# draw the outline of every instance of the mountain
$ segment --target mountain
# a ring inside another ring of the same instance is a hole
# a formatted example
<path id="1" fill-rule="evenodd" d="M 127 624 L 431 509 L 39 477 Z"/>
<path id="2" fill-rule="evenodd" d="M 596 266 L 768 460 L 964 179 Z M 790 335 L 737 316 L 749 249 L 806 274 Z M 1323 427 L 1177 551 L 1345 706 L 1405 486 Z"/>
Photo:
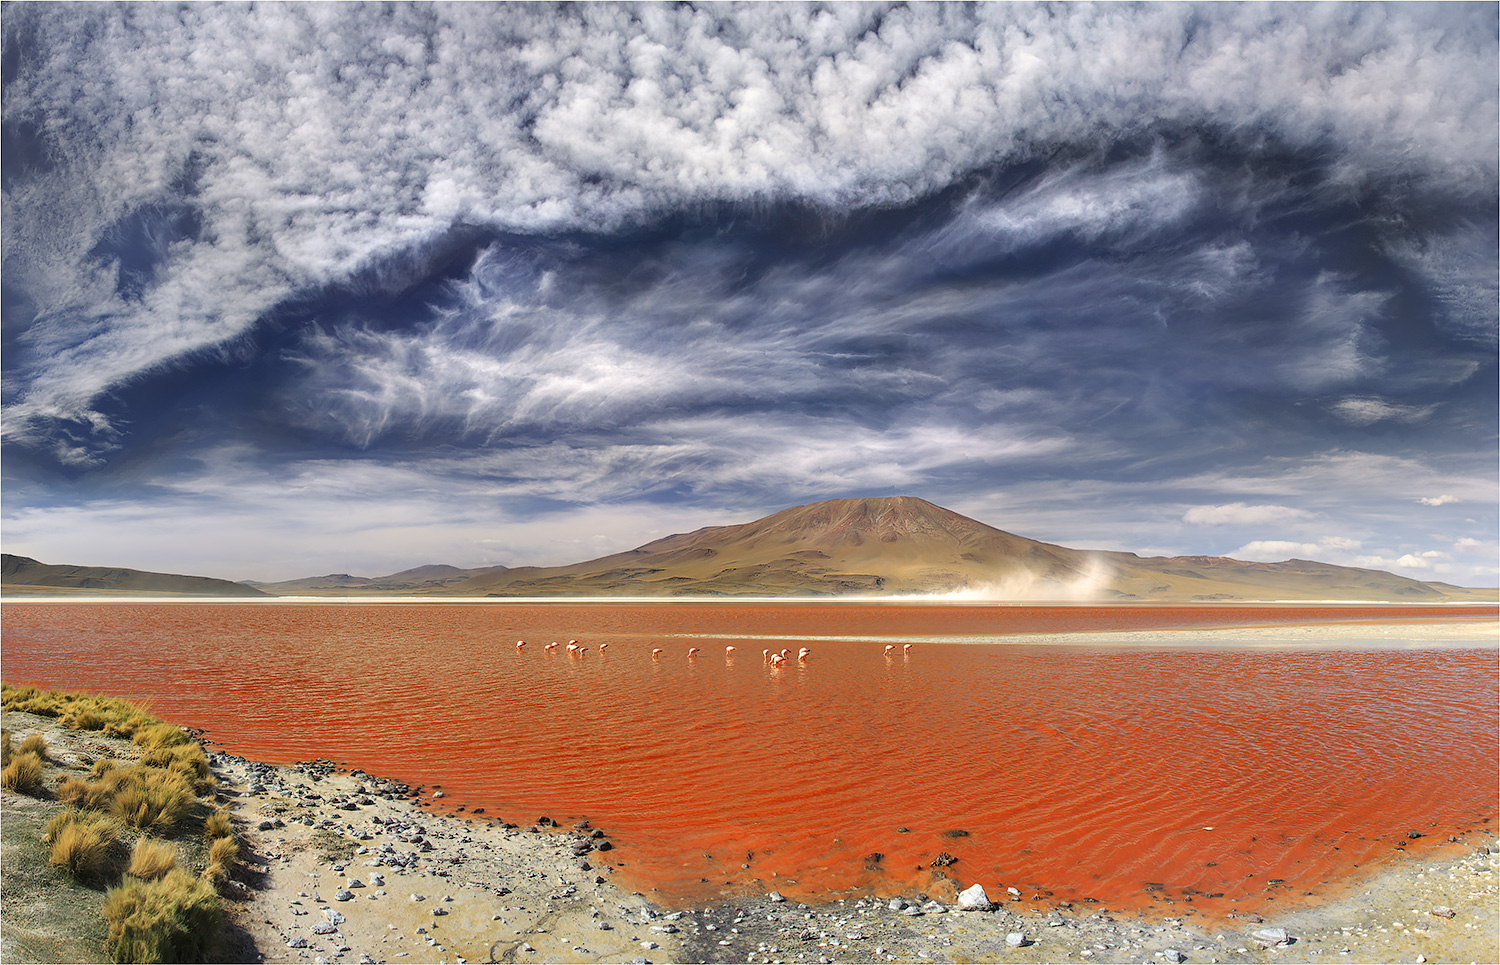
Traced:
<path id="1" fill-rule="evenodd" d="M 43 564 L 31 558 L 9 554 L 0 554 L 0 592 L 7 596 L 28 595 L 66 595 L 70 596 L 135 595 L 243 597 L 268 597 L 266 593 L 245 585 L 213 578 L 156 573 L 125 568 Z"/>
<path id="2" fill-rule="evenodd" d="M 272 583 L 229 584 L 224 581 L 88 567 L 50 567 L 22 557 L 5 556 L 4 592 L 26 592 L 31 586 L 121 592 L 344 597 L 393 595 L 484 597 L 794 597 L 944 595 L 977 600 L 1217 601 L 1338 600 L 1380 602 L 1492 602 L 1500 591 L 1423 582 L 1385 572 L 1300 560 L 1266 563 L 1200 556 L 1145 558 L 1125 552 L 1079 550 L 1008 533 L 913 496 L 824 501 L 790 508 L 748 523 L 709 527 L 660 539 L 628 551 L 564 566 L 481 567 L 423 566 L 375 578 L 336 574 Z"/>
<path id="3" fill-rule="evenodd" d="M 505 566 L 494 566 L 466 569 L 444 564 L 430 564 L 409 569 L 385 576 L 371 578 L 359 577 L 348 574 L 333 574 L 269 583 L 246 581 L 246 585 L 280 596 L 311 595 L 395 595 L 415 593 L 431 593 L 466 580 L 505 571 Z"/>
<path id="4" fill-rule="evenodd" d="M 559 567 L 517 567 L 449 584 L 443 592 L 468 596 L 796 596 L 961 594 L 980 599 L 1029 600 L 1351 600 L 1417 602 L 1495 599 L 1496 592 L 1421 582 L 1385 572 L 1294 560 L 1281 563 L 1244 562 L 1220 557 L 1143 558 L 1129 553 L 1080 550 L 1032 540 L 998 529 L 912 496 L 827 501 L 796 507 L 744 524 L 710 527 L 661 539 L 624 553 Z"/>

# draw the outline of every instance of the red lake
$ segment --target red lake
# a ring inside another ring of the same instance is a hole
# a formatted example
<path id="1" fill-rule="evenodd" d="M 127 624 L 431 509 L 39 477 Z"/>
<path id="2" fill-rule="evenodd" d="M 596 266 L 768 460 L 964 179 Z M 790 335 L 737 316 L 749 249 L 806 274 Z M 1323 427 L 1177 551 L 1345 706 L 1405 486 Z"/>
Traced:
<path id="1" fill-rule="evenodd" d="M 1027 606 L 879 603 L 273 603 L 6 603 L 2 651 L 7 681 L 146 699 L 160 717 L 199 728 L 231 753 L 282 764 L 321 757 L 446 793 L 442 804 L 526 824 L 545 814 L 565 825 L 584 818 L 611 834 L 615 881 L 671 906 L 772 889 L 813 902 L 858 893 L 952 896 L 951 886 L 982 882 L 993 897 L 1014 886 L 1028 904 L 1094 899 L 1109 909 L 1217 915 L 1270 910 L 1324 895 L 1402 855 L 1442 849 L 1451 833 L 1495 828 L 1500 654 L 1492 644 L 1425 646 L 1423 630 L 1454 619 L 1495 621 L 1496 607 L 1304 606 Z M 1330 645 L 1242 646 L 1194 637 L 1195 628 L 1385 622 Z M 1111 643 L 1110 631 L 1170 630 L 1161 643 Z M 1031 641 L 1020 634 L 1095 631 L 1066 643 Z M 785 648 L 791 659 L 772 667 L 762 653 Z"/>

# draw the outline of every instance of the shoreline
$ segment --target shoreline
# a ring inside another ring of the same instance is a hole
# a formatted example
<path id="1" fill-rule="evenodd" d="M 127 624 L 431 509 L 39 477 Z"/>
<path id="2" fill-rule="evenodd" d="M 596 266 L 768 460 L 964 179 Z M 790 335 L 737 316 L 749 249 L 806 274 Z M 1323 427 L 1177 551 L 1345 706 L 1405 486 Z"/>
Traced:
<path id="1" fill-rule="evenodd" d="M 276 767 L 208 748 L 218 800 L 229 808 L 242 848 L 241 858 L 224 890 L 231 960 L 277 962 L 813 962 L 1408 961 L 1489 961 L 1500 957 L 1500 848 L 1491 825 L 1443 847 L 1468 853 L 1394 857 L 1370 876 L 1349 879 L 1335 898 L 1229 921 L 1111 911 L 1096 905 L 1044 909 L 988 884 L 988 898 L 1003 903 L 991 911 L 958 911 L 953 895 L 843 898 L 816 905 L 755 894 L 675 911 L 616 886 L 597 852 L 608 839 L 608 828 L 520 826 L 480 814 L 434 813 L 440 790 L 416 788 L 324 761 Z M 113 738 L 70 731 L 49 719 L 7 710 L 6 725 L 18 736 L 41 731 L 63 760 L 95 755 Z M 1290 934 L 1290 945 L 1261 947 L 1253 933 L 1278 926 Z M 34 806 L 6 792 L 6 808 Z M 952 892 L 973 882 L 956 880 Z"/>

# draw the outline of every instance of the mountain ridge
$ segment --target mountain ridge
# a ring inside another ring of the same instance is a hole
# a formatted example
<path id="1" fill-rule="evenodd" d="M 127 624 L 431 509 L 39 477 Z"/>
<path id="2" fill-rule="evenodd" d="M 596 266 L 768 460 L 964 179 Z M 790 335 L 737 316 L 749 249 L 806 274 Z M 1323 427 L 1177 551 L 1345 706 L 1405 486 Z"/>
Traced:
<path id="1" fill-rule="evenodd" d="M 268 583 L 245 581 L 244 588 L 284 596 L 630 597 L 779 597 L 902 596 L 1011 601 L 1267 602 L 1292 600 L 1390 602 L 1486 602 L 1500 598 L 1500 590 L 1428 583 L 1384 571 L 1302 560 L 1259 562 L 1211 556 L 1143 557 L 1130 552 L 1076 549 L 1021 537 L 911 495 L 830 500 L 790 507 L 745 523 L 709 526 L 652 540 L 633 549 L 561 566 L 490 566 L 465 569 L 445 564 L 427 564 L 377 578 L 337 574 Z"/>

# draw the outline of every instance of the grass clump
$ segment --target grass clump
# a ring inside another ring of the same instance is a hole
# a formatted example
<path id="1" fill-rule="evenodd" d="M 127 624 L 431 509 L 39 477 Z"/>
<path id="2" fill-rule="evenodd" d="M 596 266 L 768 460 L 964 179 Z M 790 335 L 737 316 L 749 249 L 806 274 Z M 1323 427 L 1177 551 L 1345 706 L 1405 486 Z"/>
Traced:
<path id="1" fill-rule="evenodd" d="M 141 839 L 135 845 L 126 873 L 131 876 L 146 881 L 153 881 L 162 878 L 176 868 L 177 848 L 169 842 Z"/>
<path id="2" fill-rule="evenodd" d="M 212 840 L 208 850 L 208 858 L 203 877 L 217 884 L 227 879 L 231 867 L 239 855 L 239 844 L 233 837 L 220 837 Z"/>
<path id="3" fill-rule="evenodd" d="M 118 872 L 120 861 L 120 849 L 117 824 L 110 818 L 98 815 L 87 815 L 71 808 L 53 817 L 45 826 L 44 839 L 50 846 L 48 863 L 65 870 L 81 881 L 92 883 L 112 878 Z"/>
<path id="4" fill-rule="evenodd" d="M 33 753 L 43 760 L 48 759 L 46 740 L 40 734 L 34 733 L 29 735 L 24 739 L 19 747 L 19 754 Z"/>
<path id="5" fill-rule="evenodd" d="M 108 768 L 94 781 L 68 777 L 58 788 L 57 795 L 64 803 L 80 808 L 110 813 L 126 824 L 139 830 L 163 834 L 170 834 L 191 812 L 196 799 L 189 781 L 177 772 L 139 765 Z"/>
<path id="6" fill-rule="evenodd" d="M 218 894 L 208 882 L 197 880 L 179 870 L 173 870 L 154 882 L 132 882 L 110 890 L 104 906 L 104 916 L 108 926 L 107 953 L 117 962 L 177 962 L 206 961 L 211 943 L 222 921 L 222 911 Z"/>
<path id="7" fill-rule="evenodd" d="M 36 753 L 22 753 L 18 752 L 13 754 L 9 763 L 0 770 L 0 786 L 16 793 L 36 796 L 43 788 L 43 766 L 41 758 Z"/>
<path id="8" fill-rule="evenodd" d="M 159 768 L 176 773 L 190 783 L 196 791 L 203 791 L 214 784 L 207 757 L 199 745 L 191 742 L 164 747 L 158 747 L 147 751 L 140 760 L 141 765 Z"/>
<path id="9" fill-rule="evenodd" d="M 8 765 L 15 750 L 10 732 L 4 729 L 0 729 L 0 767 Z"/>
<path id="10" fill-rule="evenodd" d="M 216 810 L 204 821 L 203 830 L 204 836 L 211 840 L 223 838 L 232 838 L 234 834 L 230 817 L 227 811 L 221 808 Z"/>

